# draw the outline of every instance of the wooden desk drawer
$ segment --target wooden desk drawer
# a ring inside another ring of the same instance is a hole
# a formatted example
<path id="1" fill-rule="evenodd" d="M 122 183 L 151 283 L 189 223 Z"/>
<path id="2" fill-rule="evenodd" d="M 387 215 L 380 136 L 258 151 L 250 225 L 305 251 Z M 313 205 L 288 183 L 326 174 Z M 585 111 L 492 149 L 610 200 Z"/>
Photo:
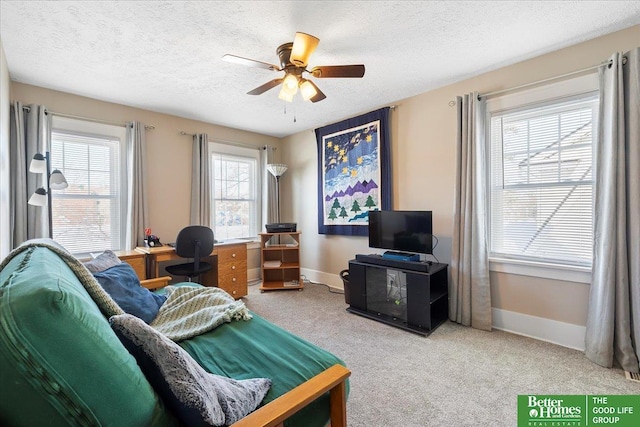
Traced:
<path id="1" fill-rule="evenodd" d="M 244 260 L 245 262 L 247 258 L 247 253 L 246 244 L 240 244 L 236 245 L 230 245 L 220 246 L 216 247 L 218 255 L 218 263 L 219 267 L 224 264 L 231 262 Z"/>
<path id="2" fill-rule="evenodd" d="M 230 294 L 237 299 L 247 295 L 248 291 L 247 284 L 247 275 L 246 270 L 224 275 L 218 275 L 218 287 L 224 290 Z"/>
<path id="3" fill-rule="evenodd" d="M 246 244 L 242 243 L 241 244 L 225 245 L 216 246 L 218 262 L 218 287 L 224 290 L 237 299 L 238 299 L 248 294 L 247 281 L 247 248 Z"/>

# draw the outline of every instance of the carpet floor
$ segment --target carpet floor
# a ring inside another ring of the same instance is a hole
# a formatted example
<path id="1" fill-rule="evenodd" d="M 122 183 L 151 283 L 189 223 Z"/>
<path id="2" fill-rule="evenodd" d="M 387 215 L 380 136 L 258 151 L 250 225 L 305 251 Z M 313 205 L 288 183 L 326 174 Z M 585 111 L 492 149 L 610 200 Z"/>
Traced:
<path id="1" fill-rule="evenodd" d="M 426 337 L 409 332 L 346 312 L 344 296 L 323 285 L 307 283 L 302 291 L 295 290 L 260 292 L 257 285 L 249 286 L 249 296 L 244 298 L 245 304 L 256 313 L 287 330 L 333 353 L 342 359 L 351 371 L 350 384 L 351 388 L 347 406 L 347 419 L 350 427 L 517 426 L 517 395 L 525 394 L 640 394 L 640 383 L 627 380 L 622 370 L 603 368 L 587 360 L 582 352 L 537 340 L 500 331 L 484 332 L 447 321 Z"/>

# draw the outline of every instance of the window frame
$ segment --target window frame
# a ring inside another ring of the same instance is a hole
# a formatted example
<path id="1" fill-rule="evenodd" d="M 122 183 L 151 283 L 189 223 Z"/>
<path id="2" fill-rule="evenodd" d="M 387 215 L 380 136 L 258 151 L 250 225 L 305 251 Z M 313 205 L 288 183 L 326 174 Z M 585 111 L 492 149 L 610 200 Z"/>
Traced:
<path id="1" fill-rule="evenodd" d="M 551 105 L 576 97 L 597 93 L 599 89 L 598 76 L 596 72 L 555 83 L 548 84 L 519 92 L 494 97 L 486 100 L 485 125 L 485 132 L 486 198 L 488 215 L 490 219 L 491 211 L 491 177 L 492 169 L 491 148 L 491 118 L 493 114 L 508 111 L 516 111 L 534 105 Z M 487 226 L 487 232 L 489 256 L 489 271 L 582 283 L 591 283 L 591 267 L 562 263 L 545 262 L 533 260 L 505 258 L 492 255 L 491 248 L 491 225 L 489 220 Z M 598 124 L 595 122 L 593 132 L 597 132 Z M 595 189 L 595 163 L 593 167 L 594 185 Z M 592 161 L 595 162 L 595 153 Z"/>
<path id="2" fill-rule="evenodd" d="M 53 152 L 53 134 L 57 132 L 71 135 L 118 140 L 119 152 L 119 181 L 118 190 L 119 194 L 118 225 L 113 225 L 111 232 L 118 232 L 118 237 L 121 247 L 106 248 L 102 247 L 80 252 L 72 252 L 74 256 L 83 257 L 88 256 L 93 252 L 100 252 L 106 249 L 115 250 L 124 250 L 126 246 L 126 235 L 128 191 L 127 176 L 127 131 L 125 126 L 106 124 L 93 121 L 59 116 L 54 115 L 51 120 L 49 150 Z M 66 197 L 53 190 L 52 194 L 52 204 L 54 199 L 60 199 Z M 52 154 L 51 169 L 58 168 L 62 169 Z M 73 195 L 70 199 L 94 199 L 95 195 L 86 197 Z M 110 173 L 110 179 L 114 181 L 114 176 Z M 54 227 L 52 234 L 56 231 Z"/>
<path id="3" fill-rule="evenodd" d="M 248 159 L 255 163 L 253 188 L 255 217 L 250 227 L 250 231 L 251 235 L 237 238 L 231 238 L 227 240 L 237 239 L 250 240 L 257 239 L 259 234 L 262 230 L 261 225 L 262 211 L 261 180 L 262 173 L 261 168 L 260 147 L 252 148 L 213 140 L 209 142 L 211 208 L 211 223 L 215 233 L 216 224 L 215 195 L 215 163 L 213 159 L 213 155 L 224 155 L 238 158 L 239 159 Z"/>

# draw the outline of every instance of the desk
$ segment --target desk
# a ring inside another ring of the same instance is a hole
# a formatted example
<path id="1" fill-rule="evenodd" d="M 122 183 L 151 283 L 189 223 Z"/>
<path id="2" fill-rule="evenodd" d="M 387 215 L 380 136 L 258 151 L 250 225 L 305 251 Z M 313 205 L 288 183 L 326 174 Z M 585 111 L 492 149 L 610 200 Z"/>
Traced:
<path id="1" fill-rule="evenodd" d="M 224 290 L 237 299 L 248 294 L 247 281 L 247 243 L 221 243 L 215 245 L 213 250 L 209 256 L 209 261 L 215 267 L 201 276 L 201 283 L 206 286 L 217 286 Z M 146 260 L 146 273 L 148 278 L 159 277 L 159 264 L 162 262 L 180 259 L 186 260 L 175 253 L 175 248 L 170 246 L 162 246 L 160 247 L 136 247 L 135 252 L 144 255 Z"/>
<path id="2" fill-rule="evenodd" d="M 127 263 L 131 265 L 135 271 L 139 279 L 143 280 L 147 279 L 145 254 L 135 250 L 123 250 L 119 251 L 114 251 L 115 255 L 122 261 Z"/>

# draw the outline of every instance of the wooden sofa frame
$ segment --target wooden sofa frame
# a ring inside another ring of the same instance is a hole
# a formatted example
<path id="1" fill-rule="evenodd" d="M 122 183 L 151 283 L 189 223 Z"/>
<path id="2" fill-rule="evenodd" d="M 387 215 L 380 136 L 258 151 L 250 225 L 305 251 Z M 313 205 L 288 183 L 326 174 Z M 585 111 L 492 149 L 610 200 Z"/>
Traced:
<path id="1" fill-rule="evenodd" d="M 258 409 L 239 421 L 231 425 L 231 427 L 282 427 L 285 420 L 321 396 L 328 391 L 330 392 L 330 411 L 331 427 L 346 427 L 346 380 L 350 375 L 351 371 L 341 365 L 336 364 L 298 386 L 264 406 Z"/>

